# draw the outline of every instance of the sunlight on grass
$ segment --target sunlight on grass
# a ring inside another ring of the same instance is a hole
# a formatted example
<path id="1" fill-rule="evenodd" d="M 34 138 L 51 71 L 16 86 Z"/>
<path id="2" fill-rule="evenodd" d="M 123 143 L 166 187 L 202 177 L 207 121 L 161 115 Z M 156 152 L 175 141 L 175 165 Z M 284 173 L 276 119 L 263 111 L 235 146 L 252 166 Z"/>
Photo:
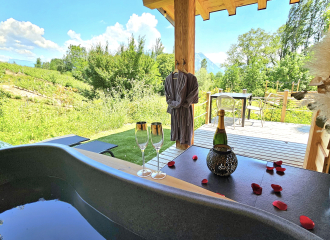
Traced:
<path id="1" fill-rule="evenodd" d="M 135 139 L 135 124 L 131 124 L 133 128 L 129 130 L 124 131 L 99 138 L 97 140 L 114 144 L 119 146 L 111 151 L 114 153 L 115 157 L 120 159 L 134 163 L 142 166 L 142 156 L 140 148 L 137 145 Z M 171 146 L 176 142 L 174 141 L 170 141 L 170 134 L 171 130 L 164 127 L 164 143 L 160 151 L 162 152 Z M 145 160 L 146 162 L 150 160 L 156 156 L 156 152 L 151 143 L 150 137 L 149 142 L 147 147 L 145 151 Z"/>

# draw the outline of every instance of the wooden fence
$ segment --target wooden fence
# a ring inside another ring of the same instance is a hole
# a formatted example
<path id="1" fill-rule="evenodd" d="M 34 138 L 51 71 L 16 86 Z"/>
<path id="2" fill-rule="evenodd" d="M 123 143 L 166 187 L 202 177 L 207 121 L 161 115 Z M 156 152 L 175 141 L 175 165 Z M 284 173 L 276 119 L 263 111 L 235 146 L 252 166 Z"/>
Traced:
<path id="1" fill-rule="evenodd" d="M 282 92 L 278 92 L 268 99 L 267 105 L 267 109 L 281 109 L 281 122 L 285 122 L 285 118 L 287 111 L 310 111 L 306 109 L 302 109 L 300 105 L 300 101 L 296 100 L 295 98 L 291 97 L 291 93 L 296 93 L 288 90 L 286 90 Z M 205 105 L 205 112 L 202 113 L 197 116 L 193 118 L 196 119 L 204 116 L 205 118 L 205 124 L 208 124 L 210 120 L 209 118 L 211 98 L 211 92 L 207 92 L 206 95 L 206 101 L 194 105 L 197 106 Z M 258 97 L 259 100 L 265 101 L 266 97 Z M 212 114 L 218 110 L 216 108 L 212 108 L 214 112 L 212 112 Z M 219 93 L 223 92 L 223 89 L 218 89 Z"/>
<path id="2" fill-rule="evenodd" d="M 291 85 L 291 93 L 293 93 L 295 89 L 294 90 L 295 86 L 297 86 L 296 88 L 296 92 L 300 91 L 299 90 L 300 84 L 300 78 L 296 84 L 294 81 L 293 81 Z M 278 81 L 276 83 L 276 93 L 278 92 L 279 86 L 282 83 Z M 269 81 L 267 80 L 265 84 L 265 93 L 267 93 L 267 88 Z"/>

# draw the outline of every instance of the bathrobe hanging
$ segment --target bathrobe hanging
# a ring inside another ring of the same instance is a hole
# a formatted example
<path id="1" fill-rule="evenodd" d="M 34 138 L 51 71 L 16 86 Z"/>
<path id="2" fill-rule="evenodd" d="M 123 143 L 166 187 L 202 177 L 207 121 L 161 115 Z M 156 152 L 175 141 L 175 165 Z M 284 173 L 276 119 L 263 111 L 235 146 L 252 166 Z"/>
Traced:
<path id="1" fill-rule="evenodd" d="M 198 103 L 198 87 L 197 78 L 192 74 L 179 71 L 177 74 L 177 79 L 174 79 L 174 74 L 172 73 L 166 78 L 165 83 L 165 91 L 166 99 L 168 106 L 167 112 L 171 114 L 171 141 L 180 141 L 181 144 L 186 144 L 191 145 L 192 138 L 194 129 L 193 118 L 193 113 L 191 104 Z"/>

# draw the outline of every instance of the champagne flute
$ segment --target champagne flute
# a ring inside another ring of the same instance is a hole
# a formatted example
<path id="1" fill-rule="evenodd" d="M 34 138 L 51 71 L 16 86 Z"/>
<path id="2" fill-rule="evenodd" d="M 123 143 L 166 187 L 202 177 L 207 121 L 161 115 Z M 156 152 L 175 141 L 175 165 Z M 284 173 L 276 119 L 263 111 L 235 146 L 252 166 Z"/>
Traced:
<path id="1" fill-rule="evenodd" d="M 147 177 L 151 175 L 151 170 L 147 169 L 145 169 L 145 162 L 144 155 L 144 151 L 147 146 L 149 138 L 147 123 L 145 122 L 137 122 L 136 125 L 135 132 L 135 136 L 136 142 L 140 149 L 141 149 L 142 155 L 143 165 L 143 169 L 137 172 L 137 175 L 141 177 Z"/>
<path id="2" fill-rule="evenodd" d="M 154 179 L 162 179 L 166 177 L 166 173 L 161 172 L 159 166 L 159 151 L 163 144 L 164 138 L 162 126 L 162 123 L 158 122 L 153 122 L 155 123 L 151 123 L 151 140 L 152 144 L 155 149 L 157 153 L 158 170 L 157 171 L 152 173 L 151 176 Z"/>

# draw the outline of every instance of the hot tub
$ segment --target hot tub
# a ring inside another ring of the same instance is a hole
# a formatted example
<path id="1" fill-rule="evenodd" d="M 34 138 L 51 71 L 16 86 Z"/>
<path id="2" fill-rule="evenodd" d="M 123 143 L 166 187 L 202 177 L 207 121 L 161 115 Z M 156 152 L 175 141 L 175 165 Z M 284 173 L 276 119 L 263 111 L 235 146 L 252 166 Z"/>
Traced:
<path id="1" fill-rule="evenodd" d="M 188 239 L 319 239 L 316 235 L 284 219 L 258 209 L 234 202 L 215 198 L 186 191 L 156 183 L 112 168 L 95 161 L 89 158 L 72 148 L 56 144 L 32 144 L 0 149 L 0 233 L 4 240 L 15 239 L 16 235 L 27 236 L 28 231 L 33 229 L 35 234 L 40 233 L 39 239 Z M 19 215 L 17 219 L 20 219 L 22 214 L 29 211 L 30 215 L 25 219 L 30 219 L 28 227 L 24 226 L 19 230 L 15 225 L 15 236 L 10 235 L 10 221 L 8 217 L 10 210 Z M 39 215 L 49 210 L 51 215 Z M 56 214 L 59 220 L 55 220 L 52 214 Z M 60 232 L 65 235 L 55 235 Z M 70 209 L 69 213 L 63 209 Z M 34 239 L 39 238 L 34 235 Z"/>

